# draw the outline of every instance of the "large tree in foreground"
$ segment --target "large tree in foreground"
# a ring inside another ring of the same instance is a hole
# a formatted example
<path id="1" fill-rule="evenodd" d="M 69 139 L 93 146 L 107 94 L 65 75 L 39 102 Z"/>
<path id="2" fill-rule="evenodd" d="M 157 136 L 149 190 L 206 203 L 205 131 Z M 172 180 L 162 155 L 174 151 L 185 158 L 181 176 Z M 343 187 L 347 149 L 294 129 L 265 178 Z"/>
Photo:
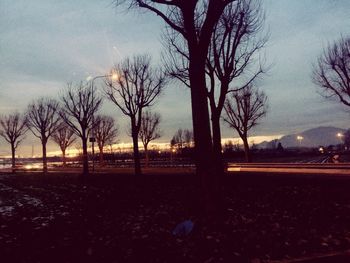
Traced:
<path id="1" fill-rule="evenodd" d="M 226 7 L 217 24 L 215 25 L 210 44 L 206 64 L 207 84 L 208 94 L 211 116 L 211 123 L 213 142 L 213 147 L 218 175 L 223 173 L 221 134 L 220 120 L 225 101 L 227 94 L 248 85 L 261 75 L 264 71 L 259 55 L 259 51 L 263 48 L 267 40 L 267 35 L 261 33 L 263 28 L 264 20 L 264 14 L 259 0 L 237 0 Z M 184 83 L 185 85 L 190 86 L 188 72 L 190 58 L 184 41 L 178 38 L 169 29 L 165 35 L 167 48 L 171 51 L 165 57 L 165 65 L 170 75 Z"/>
<path id="2" fill-rule="evenodd" d="M 6 116 L 1 117 L 0 122 L 0 136 L 1 136 L 9 143 L 11 147 L 12 165 L 12 172 L 15 172 L 15 164 L 16 166 L 15 157 L 15 153 L 17 148 L 24 138 L 24 134 L 27 132 L 26 119 L 21 114 L 17 113 L 13 113 Z"/>
<path id="3" fill-rule="evenodd" d="M 74 131 L 64 122 L 60 122 L 57 129 L 52 135 L 52 139 L 60 148 L 62 152 L 62 156 L 63 166 L 67 165 L 66 164 L 66 152 L 67 148 L 73 144 L 75 142 L 76 138 L 74 135 Z"/>
<path id="4" fill-rule="evenodd" d="M 160 119 L 160 114 L 156 113 L 152 113 L 151 111 L 145 111 L 142 115 L 141 120 L 141 124 L 140 128 L 139 137 L 141 140 L 143 144 L 145 153 L 146 165 L 148 168 L 149 164 L 149 159 L 148 146 L 150 142 L 157 139 L 161 137 L 161 133 L 159 127 L 160 122 L 161 118 Z"/>
<path id="5" fill-rule="evenodd" d="M 267 111 L 267 97 L 264 93 L 257 90 L 253 90 L 252 84 L 242 89 L 233 93 L 227 98 L 224 106 L 224 110 L 225 114 L 223 118 L 225 122 L 227 122 L 231 128 L 234 128 L 242 139 L 245 153 L 245 157 L 247 162 L 251 162 L 251 158 L 248 140 L 248 133 L 253 127 L 257 125 L 259 120 L 266 115 Z"/>
<path id="6" fill-rule="evenodd" d="M 188 51 L 189 61 L 188 69 L 191 92 L 191 99 L 194 139 L 195 140 L 196 170 L 202 181 L 204 200 L 208 214 L 215 215 L 217 208 L 220 204 L 219 198 L 220 192 L 218 180 L 213 162 L 214 156 L 210 126 L 209 109 L 208 110 L 206 79 L 205 69 L 207 56 L 212 34 L 215 26 L 218 22 L 226 6 L 235 0 L 160 0 L 155 1 L 149 0 L 116 0 L 116 4 L 129 3 L 129 7 L 141 8 L 154 13 L 164 20 L 168 27 L 172 28 L 176 37 L 183 38 L 186 44 L 186 50 Z"/>
<path id="7" fill-rule="evenodd" d="M 35 136 L 41 140 L 42 146 L 42 150 L 43 170 L 44 174 L 47 173 L 47 159 L 46 152 L 47 154 L 46 148 L 48 140 L 53 133 L 54 133 L 58 126 L 59 121 L 59 117 L 57 113 L 59 106 L 58 102 L 52 99 L 41 98 L 34 102 L 29 105 L 28 108 L 26 117 L 27 121 L 27 126 L 32 132 Z"/>
<path id="8" fill-rule="evenodd" d="M 64 121 L 73 131 L 81 140 L 82 145 L 83 157 L 83 175 L 89 175 L 88 158 L 88 140 L 91 129 L 93 125 L 93 117 L 97 112 L 101 105 L 102 99 L 98 96 L 95 93 L 93 82 L 85 83 L 82 82 L 75 86 L 72 86 L 72 84 L 68 84 L 67 91 L 62 97 L 62 102 L 63 106 L 60 115 Z"/>
<path id="9" fill-rule="evenodd" d="M 96 141 L 99 149 L 99 157 L 100 165 L 103 165 L 104 160 L 103 157 L 104 153 L 104 149 L 106 145 L 110 145 L 114 143 L 118 134 L 118 128 L 116 127 L 114 119 L 112 117 L 103 115 L 98 115 L 95 120 L 94 130 L 95 134 Z"/>
<path id="10" fill-rule="evenodd" d="M 142 115 L 144 109 L 152 105 L 155 101 L 157 97 L 161 92 L 166 82 L 164 74 L 158 69 L 151 67 L 151 58 L 147 55 L 139 55 L 131 58 L 127 58 L 123 61 L 115 66 L 113 70 L 118 76 L 117 80 L 110 79 L 106 81 L 107 87 L 106 93 L 108 97 L 122 112 L 124 114 L 130 118 L 131 134 L 133 142 L 133 147 L 135 167 L 135 174 L 140 176 L 141 172 L 140 157 L 138 144 L 139 132 L 141 127 Z"/>
<path id="11" fill-rule="evenodd" d="M 316 85 L 323 89 L 324 96 L 329 97 L 333 97 L 337 99 L 346 106 L 350 107 L 350 37 L 342 38 L 338 41 L 328 47 L 318 59 L 317 63 L 314 67 L 313 76 L 313 80 Z"/>

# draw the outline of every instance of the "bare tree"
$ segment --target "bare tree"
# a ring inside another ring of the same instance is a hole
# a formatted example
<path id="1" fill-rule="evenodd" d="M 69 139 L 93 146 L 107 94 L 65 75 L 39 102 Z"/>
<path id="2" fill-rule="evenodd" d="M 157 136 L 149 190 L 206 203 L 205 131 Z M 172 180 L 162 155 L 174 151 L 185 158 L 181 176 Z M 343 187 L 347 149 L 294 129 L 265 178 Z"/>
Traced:
<path id="1" fill-rule="evenodd" d="M 57 144 L 58 144 L 62 152 L 63 167 L 64 166 L 66 165 L 66 152 L 67 148 L 73 144 L 75 142 L 76 138 L 74 135 L 74 131 L 64 122 L 60 122 L 57 129 L 56 130 L 52 135 L 52 140 Z"/>
<path id="2" fill-rule="evenodd" d="M 172 147 L 175 147 L 179 149 L 182 149 L 184 141 L 184 138 L 183 133 L 184 135 L 183 128 L 182 130 L 181 128 L 177 130 L 172 139 L 171 142 Z"/>
<path id="3" fill-rule="evenodd" d="M 323 89 L 325 97 L 331 98 L 335 97 L 343 104 L 350 107 L 350 37 L 342 38 L 338 41 L 328 47 L 318 59 L 317 63 L 314 67 L 313 75 L 313 79 L 314 83 Z"/>
<path id="4" fill-rule="evenodd" d="M 257 91 L 259 90 L 254 91 L 252 86 L 250 85 L 245 88 L 231 94 L 227 99 L 224 106 L 225 116 L 223 117 L 224 121 L 228 123 L 230 127 L 234 128 L 236 130 L 243 142 L 245 154 L 246 161 L 250 163 L 251 159 L 249 150 L 248 137 L 248 133 L 253 127 L 257 125 L 259 120 L 266 115 L 267 111 L 267 96 L 262 92 Z"/>
<path id="5" fill-rule="evenodd" d="M 68 84 L 67 91 L 62 97 L 63 106 L 60 115 L 64 121 L 73 131 L 81 140 L 83 153 L 83 175 L 89 175 L 88 158 L 88 151 L 87 153 L 89 135 L 92 127 L 93 121 L 93 115 L 97 112 L 101 105 L 102 99 L 95 94 L 94 86 L 91 82 L 86 84 L 81 82 L 81 83 L 74 87 L 70 84 Z"/>
<path id="6" fill-rule="evenodd" d="M 27 126 L 35 136 L 41 140 L 42 145 L 42 149 L 43 169 L 44 174 L 47 173 L 47 164 L 46 147 L 49 137 L 54 133 L 58 126 L 59 121 L 59 117 L 57 111 L 59 106 L 58 102 L 52 99 L 41 98 L 35 102 L 31 103 L 28 107 L 26 118 L 27 120 Z"/>
<path id="7" fill-rule="evenodd" d="M 94 128 L 95 133 L 95 137 L 99 148 L 99 156 L 100 164 L 103 165 L 103 161 L 104 147 L 108 144 L 112 144 L 115 140 L 118 134 L 118 130 L 115 125 L 115 122 L 113 118 L 109 116 L 100 115 L 96 117 Z"/>
<path id="8" fill-rule="evenodd" d="M 16 166 L 15 158 L 15 154 L 16 150 L 24 138 L 24 134 L 27 132 L 26 119 L 21 114 L 17 113 L 13 113 L 3 117 L 0 120 L 0 126 L 1 124 L 0 132 L 0 136 L 1 136 L 9 143 L 11 147 L 12 163 L 12 171 L 14 174 L 15 170 L 15 164 Z"/>
<path id="9" fill-rule="evenodd" d="M 115 0 L 115 4 L 129 3 L 129 7 L 141 8 L 152 12 L 164 20 L 168 27 L 172 29 L 175 35 L 185 41 L 189 57 L 188 69 L 191 92 L 191 99 L 194 139 L 195 139 L 196 169 L 197 174 L 201 176 L 203 189 L 205 208 L 208 215 L 216 215 L 221 204 L 219 184 L 214 165 L 212 161 L 214 156 L 210 126 L 209 112 L 207 100 L 206 73 L 205 72 L 206 60 L 213 31 L 226 6 L 236 0 L 207 0 L 203 1 L 199 0 L 159 0 L 155 1 L 149 0 Z"/>
<path id="10" fill-rule="evenodd" d="M 227 5 L 217 24 L 215 25 L 209 48 L 209 50 L 206 62 L 206 67 L 208 96 L 211 113 L 211 122 L 213 141 L 213 147 L 218 174 L 223 174 L 221 135 L 220 119 L 227 94 L 236 90 L 241 89 L 250 84 L 264 72 L 263 66 L 258 55 L 259 51 L 263 48 L 267 40 L 268 35 L 258 35 L 262 30 L 264 21 L 264 17 L 260 2 L 260 0 L 238 0 Z M 189 54 L 186 50 L 186 44 L 171 31 L 168 30 L 165 36 L 166 44 L 168 48 L 171 52 L 164 59 L 167 70 L 172 77 L 177 79 L 189 87 Z"/>
<path id="11" fill-rule="evenodd" d="M 191 130 L 185 129 L 184 130 L 180 128 L 180 129 L 177 130 L 173 137 L 171 141 L 171 146 L 176 148 L 181 149 L 185 146 L 186 147 L 191 147 L 191 145 L 193 142 L 193 133 Z"/>
<path id="12" fill-rule="evenodd" d="M 110 79 L 106 81 L 107 87 L 108 87 L 106 91 L 108 97 L 122 112 L 124 114 L 130 118 L 131 134 L 133 142 L 133 147 L 135 167 L 135 175 L 141 175 L 141 169 L 138 142 L 139 133 L 141 125 L 141 118 L 144 108 L 151 106 L 164 87 L 166 82 L 164 74 L 159 70 L 152 68 L 150 55 L 139 55 L 132 58 L 127 58 L 122 62 L 114 67 L 113 71 L 120 77 L 116 80 Z"/>
<path id="13" fill-rule="evenodd" d="M 160 119 L 160 114 L 156 113 L 153 113 L 149 111 L 147 111 L 142 114 L 141 121 L 141 125 L 139 134 L 139 138 L 140 138 L 143 144 L 145 153 L 146 164 L 147 168 L 149 165 L 149 161 L 148 144 L 152 141 L 157 139 L 161 137 L 161 133 L 159 127 L 160 122 L 161 118 Z"/>
<path id="14" fill-rule="evenodd" d="M 183 135 L 185 145 L 187 146 L 185 147 L 191 147 L 191 146 L 193 142 L 193 132 L 191 130 L 185 129 L 183 133 L 184 133 L 184 137 Z"/>

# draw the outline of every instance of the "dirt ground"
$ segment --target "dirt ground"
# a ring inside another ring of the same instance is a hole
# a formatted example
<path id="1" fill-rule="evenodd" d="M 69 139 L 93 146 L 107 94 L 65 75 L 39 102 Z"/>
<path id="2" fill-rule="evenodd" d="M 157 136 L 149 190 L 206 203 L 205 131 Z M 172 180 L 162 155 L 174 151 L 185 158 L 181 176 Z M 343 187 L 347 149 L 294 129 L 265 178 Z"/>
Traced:
<path id="1" fill-rule="evenodd" d="M 244 174 L 226 177 L 223 192 L 225 214 L 218 223 L 208 222 L 201 218 L 199 206 L 200 201 L 199 180 L 191 173 L 158 173 L 136 177 L 129 174 L 98 174 L 84 180 L 73 174 L 52 173 L 45 176 L 38 173 L 26 173 L 15 175 L 0 175 L 0 262 L 206 262 L 272 262 L 340 252 L 350 249 L 350 179 L 277 175 L 273 176 Z M 186 236 L 174 236 L 172 232 L 177 224 L 188 219 L 194 222 L 193 232 Z"/>

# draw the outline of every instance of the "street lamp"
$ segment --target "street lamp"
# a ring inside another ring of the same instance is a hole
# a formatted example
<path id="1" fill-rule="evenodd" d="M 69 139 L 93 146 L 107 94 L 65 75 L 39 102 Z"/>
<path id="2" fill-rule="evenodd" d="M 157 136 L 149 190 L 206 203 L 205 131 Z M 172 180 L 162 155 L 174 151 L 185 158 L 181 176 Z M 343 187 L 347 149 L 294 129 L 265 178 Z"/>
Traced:
<path id="1" fill-rule="evenodd" d="M 340 132 L 338 132 L 336 136 L 339 138 L 340 144 L 340 148 L 338 149 L 341 149 L 342 148 L 343 138 L 344 135 Z"/>
<path id="2" fill-rule="evenodd" d="M 341 133 L 339 132 L 338 131 L 337 136 L 340 140 L 341 141 L 342 141 L 342 137 L 345 136 Z"/>
<path id="3" fill-rule="evenodd" d="M 118 78 L 118 74 L 114 72 L 114 73 L 103 75 L 96 76 L 92 78 L 90 77 L 88 77 L 88 81 L 92 82 L 91 83 L 92 99 L 92 108 L 94 108 L 94 91 L 93 89 L 94 85 L 93 85 L 95 80 L 101 78 L 110 78 L 113 80 L 119 79 Z M 94 144 L 96 140 L 95 135 L 95 127 L 94 112 L 92 112 L 92 119 L 91 117 L 92 123 L 92 135 L 89 139 L 89 140 L 92 144 L 92 167 L 93 173 L 95 170 L 95 162 L 94 157 L 95 155 Z"/>
<path id="4" fill-rule="evenodd" d="M 297 139 L 299 142 L 299 147 L 301 147 L 301 142 L 304 138 L 305 137 L 299 135 L 298 134 Z"/>

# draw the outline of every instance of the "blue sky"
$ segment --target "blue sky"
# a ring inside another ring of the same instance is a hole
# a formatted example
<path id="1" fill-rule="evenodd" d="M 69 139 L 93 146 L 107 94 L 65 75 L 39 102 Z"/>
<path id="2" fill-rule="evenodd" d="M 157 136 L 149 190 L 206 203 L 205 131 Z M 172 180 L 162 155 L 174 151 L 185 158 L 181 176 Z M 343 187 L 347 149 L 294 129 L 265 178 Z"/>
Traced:
<path id="1" fill-rule="evenodd" d="M 0 113 L 5 114 L 15 111 L 25 111 L 28 103 L 39 96 L 57 97 L 67 82 L 84 80 L 89 76 L 105 75 L 112 65 L 128 55 L 150 53 L 153 57 L 155 63 L 159 62 L 160 52 L 162 48 L 160 43 L 161 33 L 164 23 L 157 17 L 152 14 L 135 12 L 128 13 L 115 9 L 109 0 L 96 1 L 92 0 L 59 1 L 51 0 L 0 0 Z M 312 65 L 327 44 L 338 39 L 341 35 L 348 36 L 350 25 L 350 2 L 345 0 L 266 0 L 262 3 L 266 13 L 266 26 L 271 34 L 266 49 L 267 62 L 273 67 L 259 84 L 269 97 L 269 111 L 267 117 L 251 134 L 256 135 L 269 135 L 293 133 L 322 125 L 332 125 L 349 129 L 349 114 L 346 109 L 337 103 L 326 100 L 317 93 L 317 88 L 311 82 Z M 160 141 L 169 141 L 177 128 L 191 128 L 191 122 L 189 89 L 173 84 L 167 87 L 154 109 L 160 112 L 163 119 L 162 123 L 163 137 Z M 127 120 L 113 105 L 106 101 L 102 111 L 113 116 L 119 124 L 121 133 L 119 138 L 123 141 L 129 140 L 126 134 Z M 233 137 L 235 133 L 223 125 L 223 137 Z M 23 148 L 28 148 L 35 140 L 29 135 Z"/>

